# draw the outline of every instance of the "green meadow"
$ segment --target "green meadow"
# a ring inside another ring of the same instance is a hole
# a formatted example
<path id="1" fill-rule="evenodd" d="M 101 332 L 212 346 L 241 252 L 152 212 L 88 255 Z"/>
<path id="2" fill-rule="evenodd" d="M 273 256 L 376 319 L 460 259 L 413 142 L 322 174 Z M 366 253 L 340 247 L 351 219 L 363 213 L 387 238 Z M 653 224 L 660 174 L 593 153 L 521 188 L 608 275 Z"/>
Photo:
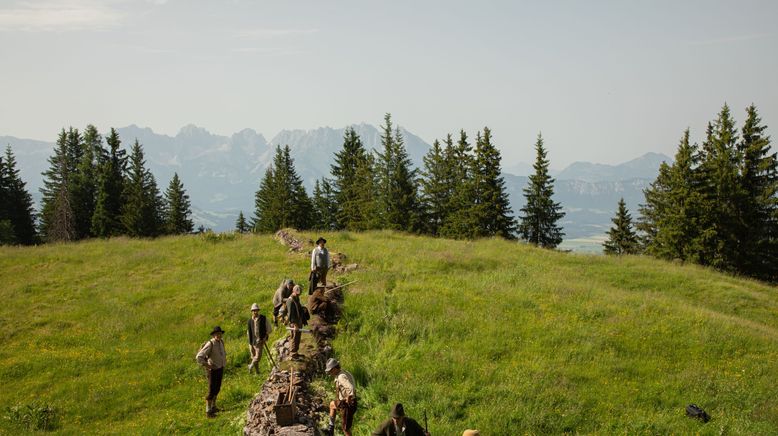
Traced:
<path id="1" fill-rule="evenodd" d="M 344 253 L 361 268 L 337 281 L 359 280 L 346 291 L 346 307 L 334 348 L 343 365 L 357 380 L 360 404 L 354 434 L 365 435 L 387 416 L 392 403 L 404 402 L 407 413 L 420 421 L 426 410 L 432 435 L 458 435 L 466 428 L 477 428 L 487 435 L 550 434 L 778 434 L 778 290 L 758 282 L 735 278 L 694 266 L 679 265 L 640 257 L 615 258 L 545 251 L 505 240 L 455 241 L 385 232 L 327 234 L 330 250 Z M 0 247 L 0 328 L 4 333 L 4 352 L 0 354 L 0 432 L 17 433 L 26 427 L 13 411 L 55 409 L 54 432 L 69 434 L 240 434 L 249 401 L 259 390 L 269 368 L 263 358 L 261 376 L 247 374 L 248 355 L 244 327 L 250 304 L 257 301 L 267 315 L 273 291 L 286 275 L 302 282 L 307 276 L 309 257 L 290 253 L 267 234 L 229 238 L 173 237 L 150 240 L 116 239 L 34 247 Z M 224 412 L 211 421 L 204 417 L 205 380 L 193 357 L 214 324 L 227 330 L 228 367 L 219 403 Z M 701 405 L 713 418 L 707 425 L 686 417 L 683 408 L 690 403 Z M 329 380 L 318 383 L 333 392 Z"/>

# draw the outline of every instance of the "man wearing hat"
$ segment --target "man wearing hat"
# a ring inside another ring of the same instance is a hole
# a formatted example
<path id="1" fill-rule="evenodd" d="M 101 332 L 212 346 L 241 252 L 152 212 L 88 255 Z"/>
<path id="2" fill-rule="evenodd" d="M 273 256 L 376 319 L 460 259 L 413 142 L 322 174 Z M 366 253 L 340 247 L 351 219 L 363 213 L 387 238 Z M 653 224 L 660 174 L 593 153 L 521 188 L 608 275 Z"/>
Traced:
<path id="1" fill-rule="evenodd" d="M 279 317 L 283 317 L 285 313 L 285 307 L 286 301 L 291 294 L 295 283 L 292 279 L 284 279 L 284 280 L 274 293 L 273 300 L 273 304 L 274 308 L 273 312 L 275 325 L 277 326 Z"/>
<path id="2" fill-rule="evenodd" d="M 316 247 L 312 250 L 311 265 L 311 271 L 317 273 L 314 275 L 318 277 L 318 282 L 322 283 L 326 287 L 327 282 L 326 278 L 330 262 L 330 258 L 328 250 L 325 246 L 327 241 L 323 237 L 319 237 L 316 242 Z M 314 289 L 316 284 L 315 283 L 313 287 Z"/>
<path id="3" fill-rule="evenodd" d="M 210 418 L 215 417 L 216 413 L 219 409 L 216 406 L 216 398 L 220 390 L 222 382 L 224 368 L 226 364 L 226 353 L 222 337 L 224 332 L 219 326 L 215 326 L 211 333 L 211 339 L 204 344 L 196 356 L 197 362 L 206 369 L 209 387 L 209 391 L 206 397 L 206 415 Z"/>
<path id="4" fill-rule="evenodd" d="M 288 318 L 292 344 L 291 349 L 291 355 L 292 359 L 296 359 L 299 357 L 298 353 L 301 336 L 301 330 L 305 324 L 304 314 L 302 305 L 299 299 L 301 289 L 299 285 L 294 285 L 291 296 L 287 299 L 286 308 Z"/>
<path id="5" fill-rule="evenodd" d="M 391 414 L 391 418 L 380 425 L 372 434 L 374 436 L 430 436 L 414 419 L 405 417 L 403 405 L 398 402 L 393 408 Z"/>
<path id="6" fill-rule="evenodd" d="M 250 374 L 254 368 L 259 375 L 259 367 L 258 363 L 261 358 L 264 346 L 267 341 L 272 330 L 272 326 L 270 322 L 265 316 L 260 314 L 258 304 L 254 303 L 251 307 L 252 316 L 249 318 L 247 330 L 250 350 L 252 360 L 248 367 Z"/>
<path id="7" fill-rule="evenodd" d="M 326 363 L 325 371 L 334 378 L 337 395 L 337 400 L 331 401 L 330 406 L 329 424 L 328 428 L 323 429 L 325 434 L 330 436 L 334 435 L 334 429 L 335 417 L 338 410 L 341 412 L 342 426 L 343 433 L 347 436 L 351 436 L 351 430 L 354 415 L 357 409 L 357 403 L 354 378 L 350 373 L 341 369 L 339 361 L 334 358 L 330 358 Z"/>

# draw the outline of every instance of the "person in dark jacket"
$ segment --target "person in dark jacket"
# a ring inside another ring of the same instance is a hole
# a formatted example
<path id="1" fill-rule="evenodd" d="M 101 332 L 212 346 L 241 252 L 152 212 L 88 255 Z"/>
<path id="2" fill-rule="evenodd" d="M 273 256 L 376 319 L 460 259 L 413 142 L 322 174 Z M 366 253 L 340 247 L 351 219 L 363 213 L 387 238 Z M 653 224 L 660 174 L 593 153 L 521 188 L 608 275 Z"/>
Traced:
<path id="1" fill-rule="evenodd" d="M 393 407 L 391 414 L 391 418 L 380 425 L 372 434 L 374 436 L 430 436 L 414 419 L 406 417 L 404 413 L 404 409 L 402 404 L 398 403 Z"/>
<path id="2" fill-rule="evenodd" d="M 259 314 L 260 308 L 255 302 L 251 307 L 252 316 L 248 319 L 247 332 L 251 358 L 251 362 L 248 367 L 249 373 L 255 370 L 259 375 L 259 367 L 258 363 L 262 356 L 264 347 L 273 328 L 269 320 L 263 315 Z"/>
<path id="3" fill-rule="evenodd" d="M 288 318 L 292 344 L 291 350 L 291 356 L 293 360 L 299 358 L 298 351 L 302 332 L 300 331 L 304 326 L 306 322 L 304 316 L 304 310 L 299 298 L 301 291 L 300 285 L 294 285 L 291 296 L 287 300 L 286 306 Z"/>

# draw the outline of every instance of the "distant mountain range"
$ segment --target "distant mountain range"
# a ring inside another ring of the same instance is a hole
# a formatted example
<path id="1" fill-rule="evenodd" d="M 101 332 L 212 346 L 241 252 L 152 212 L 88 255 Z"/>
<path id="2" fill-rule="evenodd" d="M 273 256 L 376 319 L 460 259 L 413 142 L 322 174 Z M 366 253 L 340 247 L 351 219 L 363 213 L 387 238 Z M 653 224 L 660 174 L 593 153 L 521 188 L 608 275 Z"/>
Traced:
<path id="1" fill-rule="evenodd" d="M 345 128 L 324 127 L 311 130 L 283 130 L 269 141 L 261 134 L 251 129 L 244 129 L 230 136 L 215 135 L 200 127 L 189 125 L 182 128 L 176 136 L 157 134 L 151 129 L 132 125 L 117 129 L 127 150 L 136 138 L 143 145 L 148 165 L 157 178 L 160 188 L 164 190 L 174 172 L 178 172 L 192 200 L 195 223 L 218 230 L 231 230 L 240 209 L 249 217 L 253 214 L 255 193 L 261 177 L 272 159 L 276 145 L 289 145 L 298 171 L 310 191 L 316 179 L 328 176 L 334 153 L 341 148 Z M 620 165 L 607 165 L 577 161 L 556 174 L 556 199 L 565 207 L 567 214 L 563 223 L 567 238 L 579 238 L 603 233 L 609 226 L 619 198 L 623 196 L 630 209 L 635 211 L 643 198 L 642 191 L 656 176 L 660 163 L 671 159 L 658 153 L 650 153 Z M 54 143 L 0 135 L 0 145 L 10 144 L 17 158 L 21 174 L 33 196 L 39 201 L 38 190 L 42 184 L 42 173 L 48 166 L 47 159 L 52 153 Z M 514 213 L 518 216 L 524 201 L 522 191 L 532 170 L 530 163 L 502 163 Z M 418 168 L 430 145 L 414 134 L 401 128 L 409 155 Z M 368 149 L 380 149 L 380 131 L 370 124 L 352 125 Z"/>

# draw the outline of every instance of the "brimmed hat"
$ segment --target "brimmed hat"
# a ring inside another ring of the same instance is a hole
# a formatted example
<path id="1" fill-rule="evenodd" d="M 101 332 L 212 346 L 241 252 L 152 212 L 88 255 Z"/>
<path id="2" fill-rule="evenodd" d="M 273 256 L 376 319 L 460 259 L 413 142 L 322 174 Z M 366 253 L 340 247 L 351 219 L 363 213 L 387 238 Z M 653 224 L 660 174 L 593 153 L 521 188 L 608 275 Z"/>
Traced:
<path id="1" fill-rule="evenodd" d="M 480 436 L 480 432 L 477 430 L 469 430 L 469 429 L 464 431 L 462 436 Z"/>
<path id="2" fill-rule="evenodd" d="M 298 285 L 294 285 L 293 289 L 292 290 L 293 294 L 296 291 L 301 292 L 302 288 Z"/>
<path id="3" fill-rule="evenodd" d="M 396 403 L 392 409 L 391 414 L 392 418 L 400 418 L 405 416 L 404 411 L 403 405 L 400 403 Z"/>
<path id="4" fill-rule="evenodd" d="M 292 279 L 286 279 L 286 284 L 289 286 L 294 286 L 295 284 L 294 280 Z"/>
<path id="5" fill-rule="evenodd" d="M 250 310 L 252 311 L 256 310 L 260 310 L 260 309 L 257 303 L 253 303 Z"/>
<path id="6" fill-rule="evenodd" d="M 324 238 L 323 237 L 319 237 L 316 242 L 317 245 L 321 242 L 327 243 L 327 240 Z"/>
<path id="7" fill-rule="evenodd" d="M 215 326 L 210 334 L 211 335 L 213 335 L 217 333 L 225 333 L 221 328 L 220 326 Z"/>
<path id="8" fill-rule="evenodd" d="M 340 363 L 337 359 L 333 358 L 329 358 L 326 363 L 325 373 L 326 372 L 328 372 L 337 367 L 340 367 Z"/>

